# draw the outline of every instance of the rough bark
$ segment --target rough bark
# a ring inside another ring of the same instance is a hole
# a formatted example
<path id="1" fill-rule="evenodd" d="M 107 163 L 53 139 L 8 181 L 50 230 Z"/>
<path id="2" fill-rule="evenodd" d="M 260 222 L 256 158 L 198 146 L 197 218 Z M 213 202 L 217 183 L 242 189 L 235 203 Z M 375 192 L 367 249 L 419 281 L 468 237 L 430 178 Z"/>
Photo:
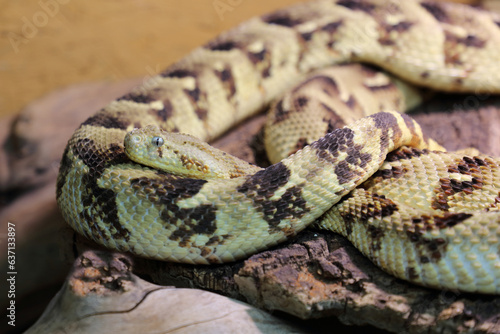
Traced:
<path id="1" fill-rule="evenodd" d="M 88 251 L 81 255 L 75 262 L 72 272 L 37 323 L 26 332 L 31 334 L 44 333 L 157 333 L 161 332 L 177 333 L 304 333 L 303 331 L 280 319 L 242 302 L 205 291 L 193 289 L 179 289 L 155 285 L 141 279 L 132 273 L 130 259 L 122 254 L 116 253 Z"/>

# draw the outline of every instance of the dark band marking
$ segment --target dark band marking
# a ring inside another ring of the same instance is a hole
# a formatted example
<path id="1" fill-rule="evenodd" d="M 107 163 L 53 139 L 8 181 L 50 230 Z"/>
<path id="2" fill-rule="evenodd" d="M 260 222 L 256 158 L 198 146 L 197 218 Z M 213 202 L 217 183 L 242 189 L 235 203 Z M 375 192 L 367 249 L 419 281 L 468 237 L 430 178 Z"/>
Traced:
<path id="1" fill-rule="evenodd" d="M 329 111 L 331 111 L 331 113 L 328 118 L 323 118 L 323 122 L 327 123 L 327 126 L 326 133 L 329 133 L 346 125 L 344 121 L 338 114 L 332 112 L 334 111 L 322 103 L 322 106 Z"/>
<path id="2" fill-rule="evenodd" d="M 409 240 L 415 244 L 419 255 L 419 259 L 421 263 L 426 263 L 431 262 L 436 263 L 443 257 L 447 249 L 447 241 L 442 238 L 423 237 L 423 234 L 434 229 L 439 229 L 450 228 L 458 224 L 471 217 L 471 214 L 461 213 L 445 213 L 442 215 L 436 215 L 430 216 L 424 215 L 412 219 L 413 227 L 405 230 Z"/>
<path id="3" fill-rule="evenodd" d="M 415 267 L 408 267 L 406 270 L 406 276 L 411 280 L 417 280 L 419 277 L 419 275 Z"/>
<path id="4" fill-rule="evenodd" d="M 150 201 L 164 208 L 160 213 L 160 217 L 169 230 L 173 226 L 177 227 L 168 238 L 171 240 L 179 242 L 180 247 L 191 247 L 191 237 L 196 234 L 212 234 L 217 230 L 216 221 L 216 214 L 217 208 L 211 204 L 202 204 L 193 208 L 178 208 L 177 201 L 192 197 L 198 193 L 207 181 L 199 179 L 181 178 L 162 173 L 163 179 L 153 179 L 142 177 L 131 180 L 131 186 L 141 192 Z"/>
<path id="5" fill-rule="evenodd" d="M 372 176 L 371 178 L 374 179 L 378 178 L 385 179 L 398 179 L 404 175 L 407 171 L 407 170 L 400 166 L 391 166 L 391 168 L 389 169 L 380 169 L 375 172 Z M 372 182 L 377 184 L 377 181 Z"/>
<path id="6" fill-rule="evenodd" d="M 468 47 L 480 48 L 484 48 L 486 41 L 481 39 L 474 35 L 469 35 L 465 37 L 460 37 L 448 32 L 445 32 L 446 43 L 447 42 L 451 44 L 451 45 L 462 44 Z"/>
<path id="7" fill-rule="evenodd" d="M 253 199 L 255 209 L 263 214 L 263 218 L 269 225 L 269 232 L 272 233 L 282 231 L 277 227 L 281 221 L 287 219 L 300 218 L 309 211 L 302 196 L 302 189 L 296 186 L 289 187 L 280 198 L 276 200 L 268 199 L 273 196 L 277 190 L 288 182 L 290 176 L 290 172 L 286 166 L 280 162 L 256 173 L 248 178 L 246 182 L 237 188 L 237 191 L 246 194 L 248 197 Z"/>
<path id="8" fill-rule="evenodd" d="M 361 205 L 359 211 L 358 217 L 363 221 L 365 221 L 371 218 L 377 219 L 381 219 L 385 217 L 391 216 L 394 212 L 398 211 L 398 206 L 392 200 L 388 199 L 383 195 L 379 195 L 375 193 L 371 193 L 371 198 L 372 202 L 365 205 Z"/>
<path id="9" fill-rule="evenodd" d="M 380 195 L 366 191 L 364 196 L 368 202 L 362 202 L 361 205 L 352 205 L 346 202 L 353 197 L 350 194 L 342 198 L 342 200 L 336 205 L 343 208 L 339 212 L 343 220 L 346 227 L 346 236 L 350 236 L 355 225 L 360 224 L 364 225 L 372 238 L 373 251 L 380 249 L 380 242 L 385 234 L 384 230 L 368 222 L 369 219 L 379 220 L 391 215 L 398 210 L 397 204 L 381 195 Z"/>
<path id="10" fill-rule="evenodd" d="M 81 126 L 85 126 L 86 125 L 91 126 L 102 127 L 110 129 L 117 129 L 126 130 L 130 124 L 130 121 L 125 118 L 127 117 L 120 117 L 121 113 L 117 112 L 117 116 L 112 116 L 108 114 L 103 110 L 95 115 L 90 117 L 84 122 L 83 122 Z"/>
<path id="11" fill-rule="evenodd" d="M 147 94 L 141 93 L 137 93 L 133 92 L 128 94 L 127 94 L 117 99 L 117 101 L 123 101 L 121 100 L 136 102 L 136 103 L 147 104 L 156 101 L 157 99 L 154 93 L 155 92 L 148 92 Z"/>
<path id="12" fill-rule="evenodd" d="M 450 21 L 448 14 L 445 11 L 442 6 L 436 3 L 430 2 L 423 2 L 422 1 L 421 6 L 425 9 L 437 20 L 444 23 L 449 23 Z"/>
<path id="13" fill-rule="evenodd" d="M 481 166 L 486 166 L 488 162 L 478 157 L 472 158 L 465 156 L 461 159 L 456 160 L 454 164 L 449 165 L 447 168 L 448 173 L 457 173 L 464 175 L 471 176 L 471 181 L 461 181 L 451 178 L 441 178 L 439 181 L 439 185 L 434 191 L 436 194 L 431 203 L 432 208 L 445 211 L 449 210 L 450 206 L 449 202 L 451 197 L 458 193 L 463 193 L 470 196 L 475 190 L 479 190 L 483 188 L 483 179 L 481 176 Z"/>
<path id="14" fill-rule="evenodd" d="M 341 20 L 333 22 L 332 22 L 325 25 L 320 28 L 323 31 L 327 32 L 331 34 L 335 33 L 343 24 L 343 21 Z"/>
<path id="15" fill-rule="evenodd" d="M 206 92 L 202 91 L 198 88 L 198 82 L 196 82 L 196 85 L 194 89 L 190 90 L 185 89 L 183 90 L 186 94 L 191 102 L 195 110 L 194 110 L 198 118 L 203 121 L 207 118 L 208 114 L 208 110 L 205 108 L 200 107 L 200 105 L 206 105 L 207 103 L 207 96 Z"/>
<path id="16" fill-rule="evenodd" d="M 286 109 L 284 109 L 283 104 L 283 99 L 281 99 L 276 105 L 273 109 L 274 118 L 273 123 L 274 124 L 276 124 L 282 122 L 290 117 L 290 111 Z"/>
<path id="17" fill-rule="evenodd" d="M 375 5 L 362 0 L 341 0 L 336 2 L 336 4 L 350 9 L 353 10 L 357 10 L 362 11 L 367 13 L 371 13 L 375 8 L 376 7 Z"/>
<path id="18" fill-rule="evenodd" d="M 216 219 L 217 208 L 213 205 L 209 204 L 204 204 L 188 210 L 184 208 L 180 209 L 176 206 L 174 206 L 168 210 L 166 209 L 162 211 L 160 216 L 162 220 L 168 224 L 173 224 L 177 225 L 177 229 L 169 236 L 169 239 L 175 241 L 179 241 L 179 247 L 191 247 L 191 236 L 199 234 L 212 235 L 217 230 Z M 177 224 L 180 220 L 181 224 Z"/>
<path id="19" fill-rule="evenodd" d="M 392 25 L 386 25 L 385 27 L 388 32 L 394 31 L 399 32 L 399 33 L 408 31 L 414 24 L 413 22 L 405 21 L 401 21 L 396 24 Z"/>
<path id="20" fill-rule="evenodd" d="M 409 160 L 411 159 L 420 157 L 420 156 L 425 154 L 429 154 L 429 150 L 425 149 L 421 150 L 421 149 L 412 148 L 404 146 L 394 151 L 390 152 L 387 156 L 386 160 L 390 162 L 392 162 L 402 160 Z"/>
<path id="21" fill-rule="evenodd" d="M 355 97 L 353 95 L 349 95 L 349 97 L 345 103 L 348 108 L 352 110 L 354 110 L 359 108 L 359 104 Z"/>
<path id="22" fill-rule="evenodd" d="M 204 47 L 213 51 L 229 51 L 233 49 L 238 49 L 240 44 L 234 41 L 219 41 L 215 40 L 217 41 L 210 42 Z"/>
<path id="23" fill-rule="evenodd" d="M 294 105 L 296 110 L 297 108 L 297 111 L 301 111 L 305 109 L 303 108 L 308 104 L 309 100 L 308 97 L 304 96 L 298 96 L 294 101 Z"/>
<path id="24" fill-rule="evenodd" d="M 153 109 L 148 110 L 148 114 L 149 113 L 157 117 L 160 121 L 164 122 L 168 120 L 174 113 L 173 107 L 169 99 L 162 101 L 164 106 L 161 110 Z"/>
<path id="25" fill-rule="evenodd" d="M 313 36 L 319 32 L 326 32 L 329 36 L 329 42 L 328 40 L 327 45 L 330 49 L 334 45 L 336 40 L 335 34 L 338 30 L 343 24 L 343 20 L 339 20 L 339 21 L 332 22 L 320 27 L 313 30 L 311 31 L 303 32 L 299 33 L 303 40 L 307 42 L 311 40 Z"/>
<path id="26" fill-rule="evenodd" d="M 269 77 L 271 74 L 271 53 L 265 48 L 261 49 L 263 50 L 257 52 L 253 52 L 247 51 L 247 55 L 249 59 L 254 65 L 258 71 L 260 71 L 262 77 L 265 78 Z"/>
<path id="27" fill-rule="evenodd" d="M 224 244 L 228 241 L 234 238 L 234 236 L 230 234 L 225 234 L 223 235 L 216 235 L 211 237 L 205 244 L 205 246 L 209 247 L 218 245 L 223 244 Z"/>
<path id="28" fill-rule="evenodd" d="M 295 152 L 291 152 L 294 153 L 302 149 L 309 144 L 306 138 L 302 137 L 298 139 L 296 144 L 295 147 Z"/>
<path id="29" fill-rule="evenodd" d="M 327 160 L 332 163 L 336 163 L 336 159 L 339 155 L 339 152 L 345 152 L 348 148 L 347 144 L 353 142 L 354 135 L 354 131 L 348 128 L 342 128 L 334 131 L 328 134 L 321 138 L 317 141 L 311 144 L 312 147 L 316 149 L 316 153 L 319 158 Z"/>
<path id="30" fill-rule="evenodd" d="M 366 167 L 366 164 L 372 160 L 371 154 L 361 152 L 363 145 L 353 144 L 354 132 L 350 129 L 346 128 L 342 128 L 333 131 L 312 144 L 310 145 L 316 149 L 316 154 L 320 159 L 328 161 L 329 163 L 336 164 L 334 171 L 337 176 L 339 184 L 343 184 L 349 182 L 363 173 L 362 171 L 358 171 L 355 167 L 358 166 L 362 168 Z M 347 156 L 346 159 L 337 163 L 337 158 L 340 152 L 346 152 Z"/>
<path id="31" fill-rule="evenodd" d="M 160 75 L 164 77 L 175 78 L 196 77 L 196 74 L 190 70 L 182 69 L 176 69 L 172 70 L 167 70 L 164 72 L 160 74 Z"/>
<path id="32" fill-rule="evenodd" d="M 389 146 L 389 130 L 393 130 L 391 141 L 395 142 L 399 141 L 402 136 L 402 132 L 398 124 L 397 120 L 395 116 L 389 113 L 381 112 L 367 117 L 373 118 L 376 127 L 382 130 L 382 134 L 380 138 L 381 153 L 383 154 Z M 406 120 L 405 118 L 410 118 L 407 116 L 402 114 L 401 116 Z"/>
<path id="33" fill-rule="evenodd" d="M 111 238 L 118 240 L 123 239 L 127 241 L 130 236 L 130 231 L 123 227 L 119 220 L 116 203 L 116 195 L 112 190 L 100 188 L 97 184 L 98 180 L 107 166 L 117 164 L 128 162 L 129 160 L 121 147 L 117 145 L 112 145 L 104 152 L 99 150 L 93 140 L 86 138 L 78 141 L 73 147 L 73 152 L 90 170 L 88 173 L 82 176 L 82 183 L 85 185 L 81 199 L 83 209 L 79 214 L 83 220 L 87 221 L 91 225 L 89 230 L 93 234 L 86 237 L 96 240 L 108 239 L 104 230 L 97 224 L 93 223 L 99 218 L 102 222 L 102 224 L 111 225 L 107 230 L 111 234 Z"/>
<path id="34" fill-rule="evenodd" d="M 380 251 L 382 243 L 382 240 L 385 234 L 385 232 L 382 228 L 374 226 L 375 225 L 368 225 L 367 230 L 368 234 L 371 239 L 370 248 L 372 252 Z"/>
<path id="35" fill-rule="evenodd" d="M 221 81 L 223 86 L 227 92 L 227 96 L 229 100 L 235 95 L 236 91 L 235 79 L 234 78 L 230 67 L 226 66 L 222 71 L 215 71 L 215 73 Z"/>
<path id="36" fill-rule="evenodd" d="M 269 24 L 278 25 L 288 27 L 293 27 L 302 23 L 303 22 L 299 19 L 290 17 L 289 13 L 285 11 L 280 11 L 266 15 L 263 16 L 262 19 L 265 22 Z"/>
<path id="37" fill-rule="evenodd" d="M 391 25 L 383 23 L 381 25 L 381 30 L 383 31 L 380 31 L 381 35 L 378 40 L 380 44 L 385 45 L 395 45 L 397 37 L 390 33 L 394 32 L 401 33 L 405 32 L 408 30 L 413 26 L 413 22 L 403 21 L 393 25 Z"/>

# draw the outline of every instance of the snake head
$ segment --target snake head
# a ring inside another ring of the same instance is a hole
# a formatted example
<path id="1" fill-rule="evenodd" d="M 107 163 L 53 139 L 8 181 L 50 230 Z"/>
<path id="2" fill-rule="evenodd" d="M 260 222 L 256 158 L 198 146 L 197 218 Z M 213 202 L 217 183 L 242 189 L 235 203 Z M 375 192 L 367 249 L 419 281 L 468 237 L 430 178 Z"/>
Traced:
<path id="1" fill-rule="evenodd" d="M 126 135 L 124 140 L 125 152 L 131 160 L 143 165 L 151 167 L 176 175 L 202 179 L 219 178 L 229 178 L 234 177 L 234 162 L 235 158 L 222 151 L 216 149 L 206 143 L 195 137 L 190 135 L 178 133 L 171 133 L 163 130 L 156 126 L 150 125 L 143 128 L 133 130 Z M 245 161 L 240 163 L 248 165 Z"/>

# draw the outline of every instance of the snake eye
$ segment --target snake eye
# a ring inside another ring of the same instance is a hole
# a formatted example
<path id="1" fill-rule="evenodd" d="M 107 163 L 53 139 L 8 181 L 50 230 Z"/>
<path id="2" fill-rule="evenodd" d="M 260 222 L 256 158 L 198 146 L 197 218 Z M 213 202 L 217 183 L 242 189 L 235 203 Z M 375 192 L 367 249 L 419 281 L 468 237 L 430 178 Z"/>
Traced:
<path id="1" fill-rule="evenodd" d="M 152 144 L 158 147 L 162 146 L 164 142 L 164 139 L 162 137 L 156 136 L 152 138 Z"/>

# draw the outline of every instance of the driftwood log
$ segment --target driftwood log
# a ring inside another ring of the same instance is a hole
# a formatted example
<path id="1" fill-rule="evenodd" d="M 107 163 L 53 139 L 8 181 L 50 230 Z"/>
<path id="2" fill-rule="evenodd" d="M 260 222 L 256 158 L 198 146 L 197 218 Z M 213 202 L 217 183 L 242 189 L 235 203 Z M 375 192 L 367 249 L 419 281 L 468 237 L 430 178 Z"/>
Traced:
<path id="1" fill-rule="evenodd" d="M 280 319 L 247 304 L 210 292 L 194 289 L 179 289 L 155 285 L 141 279 L 131 272 L 131 262 L 128 257 L 118 253 L 86 251 L 76 260 L 71 274 L 35 325 L 28 330 L 26 334 L 65 333 L 216 333 L 304 333 L 303 331 Z"/>
<path id="2" fill-rule="evenodd" d="M 299 319 L 316 319 L 293 324 L 308 332 L 330 331 L 333 325 L 337 332 L 353 330 L 339 325 L 338 320 L 347 325 L 369 325 L 372 332 L 377 328 L 382 332 L 433 333 L 500 332 L 500 297 L 463 294 L 453 291 L 437 291 L 408 284 L 384 273 L 373 265 L 343 238 L 335 234 L 310 228 L 291 242 L 236 263 L 210 267 L 175 264 L 132 258 L 133 272 L 146 280 L 160 285 L 203 289 L 246 302 L 266 311 L 290 314 Z M 17 283 L 18 320 L 21 326 L 29 326 L 42 311 L 33 309 L 31 296 L 47 287 L 61 285 L 72 261 L 76 260 L 74 270 L 37 325 L 52 323 L 61 317 L 54 313 L 54 307 L 63 302 L 69 318 L 83 325 L 82 313 L 68 294 L 75 293 L 71 286 L 81 265 L 82 257 L 92 257 L 85 250 L 99 248 L 80 237 L 66 227 L 55 205 L 55 179 L 59 160 L 67 139 L 80 122 L 108 101 L 125 92 L 139 80 L 118 84 L 79 85 L 53 94 L 33 103 L 15 119 L 0 122 L 2 149 L 0 153 L 0 221 L 3 234 L 7 222 L 15 222 L 17 230 L 17 266 L 23 269 Z M 499 134 L 500 122 L 499 100 L 473 95 L 440 96 L 414 116 L 424 126 L 425 132 L 451 150 L 473 146 L 486 153 L 500 156 Z M 265 164 L 259 132 L 264 117 L 259 115 L 216 142 L 216 146 L 247 160 Z M 102 263 L 117 261 L 117 256 L 97 254 L 88 269 L 101 273 Z M 127 273 L 128 277 L 134 277 L 132 286 L 138 291 L 136 303 L 153 287 Z M 115 300 L 117 312 L 124 309 L 119 295 Z M 97 285 L 106 288 L 108 278 L 96 279 Z M 1 262 L 4 266 L 6 252 L 2 252 Z M 202 304 L 204 293 L 195 298 Z M 201 311 L 193 311 L 193 315 L 197 320 Z M 92 293 L 95 302 L 100 290 Z M 242 143 L 248 144 L 243 150 Z"/>

